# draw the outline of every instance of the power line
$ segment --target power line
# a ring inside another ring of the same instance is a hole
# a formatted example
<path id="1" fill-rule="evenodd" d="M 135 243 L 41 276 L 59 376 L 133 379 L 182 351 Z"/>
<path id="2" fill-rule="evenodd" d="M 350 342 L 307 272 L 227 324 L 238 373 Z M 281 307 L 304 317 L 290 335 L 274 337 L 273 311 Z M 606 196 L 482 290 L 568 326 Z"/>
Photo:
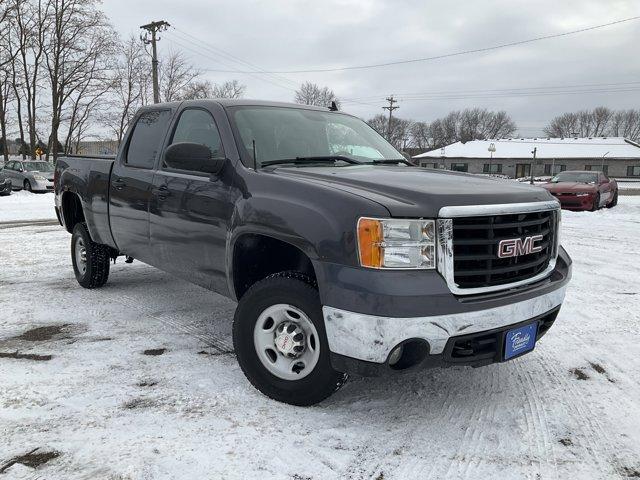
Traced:
<path id="1" fill-rule="evenodd" d="M 184 44 L 187 40 L 181 38 L 175 39 L 171 32 L 167 32 L 169 35 L 169 41 L 200 56 L 221 64 L 229 64 L 226 61 L 215 58 L 207 47 L 199 45 L 194 42 L 190 42 L 194 47 L 189 46 Z M 295 91 L 295 89 L 276 81 L 270 77 L 265 78 L 257 75 L 258 72 L 247 72 L 254 78 L 291 91 Z M 237 73 L 237 70 L 225 70 L 226 72 L 233 73 Z M 203 50 L 209 53 L 203 53 Z M 202 70 L 209 71 L 207 69 Z"/>
<path id="2" fill-rule="evenodd" d="M 256 73 L 262 73 L 267 74 L 271 77 L 297 86 L 298 83 L 288 78 L 281 76 L 268 73 L 262 68 L 226 51 L 219 47 L 217 47 L 208 42 L 202 40 L 195 36 L 176 27 L 172 28 L 183 36 L 190 37 L 192 42 L 197 41 L 199 45 L 203 45 L 211 51 L 223 56 L 229 59 L 235 63 L 250 67 L 255 70 Z"/>
<path id="3" fill-rule="evenodd" d="M 640 16 L 635 16 L 606 23 L 565 32 L 540 36 L 518 41 L 509 42 L 481 48 L 471 49 L 434 56 L 386 62 L 373 64 L 341 67 L 323 68 L 317 68 L 294 70 L 275 70 L 271 71 L 263 70 L 262 73 L 269 74 L 287 74 L 310 73 L 323 73 L 376 68 L 398 65 L 430 61 L 476 53 L 480 53 L 546 40 L 568 36 L 633 21 L 640 19 Z M 233 73 L 255 73 L 247 71 L 236 71 Z M 224 70 L 207 70 L 224 73 Z M 226 73 L 232 73 L 227 70 Z"/>
<path id="4" fill-rule="evenodd" d="M 536 90 L 570 89 L 592 87 L 614 87 L 621 86 L 640 85 L 640 81 L 635 81 L 631 82 L 597 83 L 566 85 L 556 85 L 538 86 L 511 88 L 485 89 L 455 90 L 434 91 L 426 92 L 411 92 L 396 94 L 402 96 L 438 95 L 485 93 L 505 93 L 512 92 L 516 93 L 521 91 Z M 371 96 L 355 97 L 349 99 L 351 100 L 367 100 L 378 99 L 382 95 L 369 95 Z"/>
<path id="5" fill-rule="evenodd" d="M 413 96 L 399 96 L 402 101 L 426 101 L 449 100 L 476 99 L 514 98 L 521 98 L 566 95 L 599 94 L 621 93 L 640 92 L 640 86 L 635 88 L 607 89 L 578 90 L 572 91 L 540 92 L 501 93 L 493 94 L 460 94 Z M 346 98 L 343 103 L 348 104 L 352 102 Z M 378 105 L 381 105 L 383 102 L 379 100 Z"/>

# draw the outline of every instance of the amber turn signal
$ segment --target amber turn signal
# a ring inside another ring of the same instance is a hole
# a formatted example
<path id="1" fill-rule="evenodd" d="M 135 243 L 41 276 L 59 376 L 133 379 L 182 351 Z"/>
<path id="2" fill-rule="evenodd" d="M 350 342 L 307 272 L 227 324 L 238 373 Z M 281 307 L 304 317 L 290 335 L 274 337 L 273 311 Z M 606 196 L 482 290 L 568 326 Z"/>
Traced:
<path id="1" fill-rule="evenodd" d="M 361 265 L 366 267 L 381 268 L 382 254 L 383 231 L 381 221 L 368 218 L 360 218 L 357 227 L 358 231 L 359 253 Z"/>

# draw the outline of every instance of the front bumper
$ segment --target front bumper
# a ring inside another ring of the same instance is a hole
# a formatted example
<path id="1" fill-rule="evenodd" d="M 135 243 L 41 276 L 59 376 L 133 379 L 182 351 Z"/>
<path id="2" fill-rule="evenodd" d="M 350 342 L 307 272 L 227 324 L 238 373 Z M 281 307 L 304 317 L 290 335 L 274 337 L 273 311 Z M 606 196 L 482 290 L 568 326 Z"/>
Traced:
<path id="1" fill-rule="evenodd" d="M 579 211 L 590 210 L 593 208 L 593 204 L 595 200 L 595 193 L 587 195 L 582 196 L 578 196 L 573 194 L 567 195 L 561 193 L 559 194 L 553 194 L 560 203 L 562 209 L 569 210 Z"/>
<path id="2" fill-rule="evenodd" d="M 446 291 L 446 283 L 437 273 L 439 280 L 432 278 L 430 287 L 421 291 L 420 299 L 414 296 L 411 286 L 404 283 L 387 283 L 385 288 L 378 282 L 373 281 L 363 284 L 375 292 L 384 288 L 387 293 L 373 296 L 361 291 L 353 297 L 344 282 L 351 278 L 345 274 L 337 276 L 345 287 L 339 301 L 332 290 L 323 295 L 323 311 L 328 342 L 334 368 L 343 371 L 368 374 L 377 374 L 390 368 L 387 363 L 391 352 L 395 347 L 409 341 L 418 341 L 425 345 L 428 353 L 420 365 L 432 366 L 450 363 L 447 354 L 449 344 L 469 335 L 480 336 L 493 332 L 499 335 L 515 325 L 544 319 L 547 324 L 551 314 L 553 322 L 565 295 L 566 286 L 571 276 L 571 261 L 564 250 L 560 249 L 555 268 L 549 277 L 537 283 L 511 290 L 463 298 Z M 388 312 L 387 294 L 394 298 L 393 292 L 404 292 L 404 302 L 391 301 L 391 305 L 403 305 L 399 315 Z M 481 364 L 500 361 L 500 351 L 496 350 L 490 358 L 480 358 Z M 465 364 L 478 364 L 475 358 Z M 325 301 L 329 298 L 336 299 L 335 303 Z M 357 308 L 348 308 L 349 302 Z"/>
<path id="3" fill-rule="evenodd" d="M 32 190 L 35 191 L 42 191 L 40 192 L 49 191 L 53 191 L 54 187 L 54 184 L 52 180 L 47 180 L 43 181 L 41 180 L 37 180 L 32 183 Z"/>

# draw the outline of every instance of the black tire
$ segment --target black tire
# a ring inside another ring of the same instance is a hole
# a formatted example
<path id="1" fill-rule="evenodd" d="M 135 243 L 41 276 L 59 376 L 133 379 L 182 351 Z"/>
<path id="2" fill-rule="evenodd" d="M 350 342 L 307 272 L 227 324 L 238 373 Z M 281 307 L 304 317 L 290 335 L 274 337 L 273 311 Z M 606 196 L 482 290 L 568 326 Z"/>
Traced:
<path id="1" fill-rule="evenodd" d="M 600 193 L 597 193 L 594 199 L 593 205 L 592 206 L 591 211 L 595 211 L 599 209 L 600 207 L 600 200 L 601 198 Z"/>
<path id="2" fill-rule="evenodd" d="M 607 208 L 612 208 L 618 205 L 618 193 L 617 189 L 612 200 L 607 206 Z"/>
<path id="3" fill-rule="evenodd" d="M 80 285 L 85 288 L 90 289 L 102 287 L 108 280 L 110 265 L 110 252 L 109 247 L 94 242 L 90 236 L 85 222 L 76 224 L 74 228 L 71 243 L 71 254 L 74 272 L 77 280 Z M 80 246 L 84 246 L 85 252 L 84 258 L 86 259 L 83 266 L 83 262 L 77 258 L 76 251 Z"/>
<path id="4" fill-rule="evenodd" d="M 245 375 L 255 388 L 267 396 L 275 400 L 297 406 L 309 406 L 319 403 L 341 388 L 347 379 L 346 375 L 333 369 L 330 363 L 329 354 L 320 299 L 317 289 L 302 275 L 295 272 L 285 272 L 270 276 L 254 284 L 241 298 L 235 313 L 233 327 L 233 337 L 234 347 L 238 362 Z M 289 304 L 304 312 L 312 322 L 318 333 L 320 344 L 319 358 L 313 370 L 304 377 L 296 380 L 287 380 L 280 378 L 267 370 L 258 357 L 254 343 L 254 328 L 259 317 L 267 308 L 279 304 Z"/>
<path id="5" fill-rule="evenodd" d="M 24 185 L 23 183 L 24 189 L 25 190 L 31 192 L 33 191 L 32 188 L 31 184 L 29 180 L 24 180 Z"/>

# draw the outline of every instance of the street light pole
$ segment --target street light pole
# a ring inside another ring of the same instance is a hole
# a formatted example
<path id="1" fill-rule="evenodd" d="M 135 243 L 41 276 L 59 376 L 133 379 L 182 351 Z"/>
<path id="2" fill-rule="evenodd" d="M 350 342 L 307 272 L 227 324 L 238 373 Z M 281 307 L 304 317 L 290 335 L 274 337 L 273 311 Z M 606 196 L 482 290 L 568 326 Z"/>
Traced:
<path id="1" fill-rule="evenodd" d="M 537 147 L 534 147 L 533 151 L 531 152 L 533 155 L 533 161 L 530 166 L 530 184 L 533 185 L 534 183 L 534 167 L 536 160 Z"/>
<path id="2" fill-rule="evenodd" d="M 604 173 L 604 166 L 605 156 L 609 154 L 611 152 L 607 151 L 602 157 L 601 171 Z"/>
<path id="3" fill-rule="evenodd" d="M 488 172 L 490 176 L 492 173 L 492 160 L 493 154 L 496 150 L 495 144 L 494 143 L 490 143 L 488 150 L 490 153 L 490 157 L 489 170 Z"/>

